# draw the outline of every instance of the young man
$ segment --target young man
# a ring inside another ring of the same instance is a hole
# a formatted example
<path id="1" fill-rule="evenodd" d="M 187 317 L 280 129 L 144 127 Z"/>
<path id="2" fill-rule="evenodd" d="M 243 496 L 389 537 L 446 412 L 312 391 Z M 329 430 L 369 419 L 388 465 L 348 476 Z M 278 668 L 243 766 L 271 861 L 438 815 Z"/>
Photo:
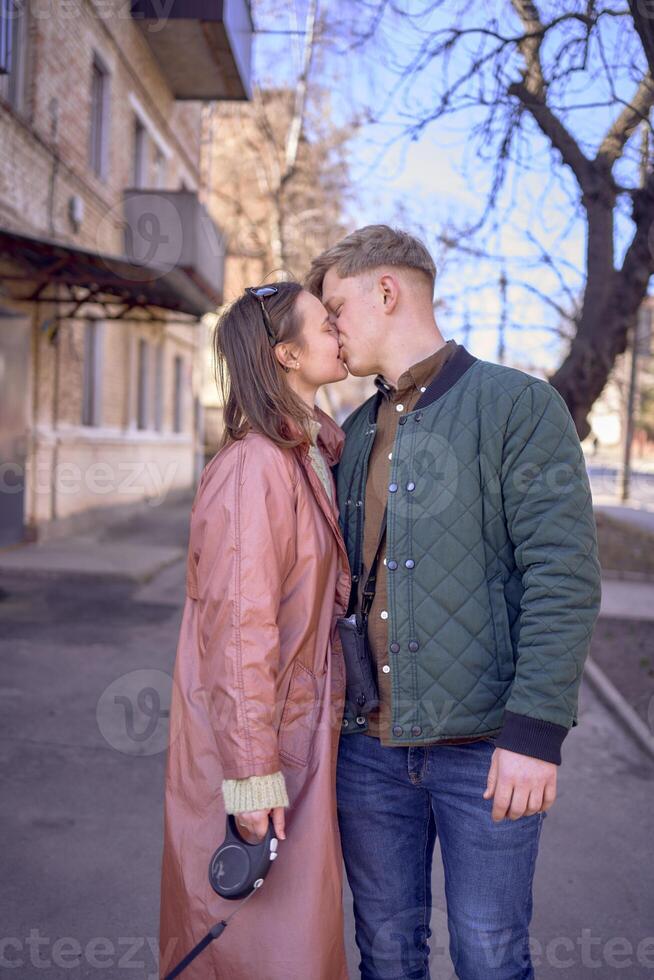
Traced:
<path id="1" fill-rule="evenodd" d="M 336 779 L 339 821 L 347 875 L 352 888 L 362 980 L 429 979 L 432 853 L 438 835 L 443 858 L 451 957 L 459 980 L 527 980 L 534 976 L 528 946 L 534 868 L 543 819 L 555 800 L 561 743 L 577 719 L 578 688 L 600 602 L 600 569 L 589 485 L 578 437 L 564 401 L 551 385 L 526 373 L 477 358 L 440 333 L 433 314 L 434 263 L 423 244 L 407 234 L 380 224 L 360 229 L 315 259 L 305 283 L 333 314 L 348 369 L 356 376 L 375 375 L 377 393 L 347 418 L 345 450 L 336 472 L 341 520 L 354 580 L 350 611 L 360 612 L 366 583 L 369 640 L 381 707 L 368 715 L 345 710 Z"/>

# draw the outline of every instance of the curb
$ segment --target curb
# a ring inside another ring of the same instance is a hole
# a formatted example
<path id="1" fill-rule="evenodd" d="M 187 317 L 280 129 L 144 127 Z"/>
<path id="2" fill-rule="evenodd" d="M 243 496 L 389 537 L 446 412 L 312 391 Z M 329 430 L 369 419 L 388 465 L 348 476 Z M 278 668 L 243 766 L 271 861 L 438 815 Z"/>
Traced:
<path id="1" fill-rule="evenodd" d="M 652 573 L 621 570 L 614 570 L 602 567 L 601 573 L 603 580 L 612 581 L 628 581 L 654 585 L 654 576 Z"/>
<path id="2" fill-rule="evenodd" d="M 13 578 L 25 581 L 55 581 L 61 579 L 66 579 L 77 582 L 92 582 L 97 584 L 118 582 L 145 585 L 161 572 L 185 558 L 185 552 L 181 548 L 178 554 L 160 560 L 156 565 L 137 573 L 118 568 L 89 571 L 79 568 L 49 568 L 44 566 L 32 568 L 18 566 L 14 567 L 0 567 L 0 580 L 6 585 L 8 579 Z"/>
<path id="3" fill-rule="evenodd" d="M 654 736 L 643 721 L 597 664 L 589 655 L 585 661 L 584 673 L 595 693 L 624 726 L 629 734 L 637 741 L 641 749 L 654 760 Z"/>

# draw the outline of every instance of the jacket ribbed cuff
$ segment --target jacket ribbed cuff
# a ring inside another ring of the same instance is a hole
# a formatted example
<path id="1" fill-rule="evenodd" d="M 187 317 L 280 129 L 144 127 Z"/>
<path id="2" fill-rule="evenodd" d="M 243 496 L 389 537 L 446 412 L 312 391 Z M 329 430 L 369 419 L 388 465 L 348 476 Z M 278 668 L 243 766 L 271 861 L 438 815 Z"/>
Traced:
<path id="1" fill-rule="evenodd" d="M 513 712 L 509 710 L 505 710 L 502 730 L 495 741 L 495 746 L 550 762 L 561 766 L 561 745 L 569 730 L 565 727 L 549 721 L 534 718 Z"/>
<path id="2" fill-rule="evenodd" d="M 283 773 L 280 771 L 272 774 L 261 776 L 254 776 L 243 779 L 227 779 L 222 781 L 222 790 L 226 812 L 230 814 L 290 806 Z"/>

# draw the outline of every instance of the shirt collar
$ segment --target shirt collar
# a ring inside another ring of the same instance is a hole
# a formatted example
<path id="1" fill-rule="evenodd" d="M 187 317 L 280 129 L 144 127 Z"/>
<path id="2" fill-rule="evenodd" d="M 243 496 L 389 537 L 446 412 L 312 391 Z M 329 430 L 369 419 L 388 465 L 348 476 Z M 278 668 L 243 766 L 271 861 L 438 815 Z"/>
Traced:
<path id="1" fill-rule="evenodd" d="M 409 391 L 423 388 L 433 379 L 434 375 L 455 351 L 458 345 L 454 339 L 450 339 L 442 346 L 422 360 L 411 366 L 399 377 L 397 388 L 393 387 L 380 373 L 374 379 L 375 385 L 385 398 L 389 399 L 402 397 Z"/>

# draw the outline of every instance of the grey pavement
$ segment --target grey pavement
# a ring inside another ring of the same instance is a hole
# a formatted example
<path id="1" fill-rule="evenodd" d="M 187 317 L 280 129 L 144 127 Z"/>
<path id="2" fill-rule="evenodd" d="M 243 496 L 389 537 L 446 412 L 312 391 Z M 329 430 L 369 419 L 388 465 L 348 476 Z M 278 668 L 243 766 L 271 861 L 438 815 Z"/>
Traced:
<path id="1" fill-rule="evenodd" d="M 645 531 L 654 535 L 654 507 L 650 506 L 640 506 L 633 504 L 622 504 L 615 501 L 613 502 L 596 502 L 594 510 L 605 513 L 608 516 L 624 522 L 629 525 Z"/>
<path id="2" fill-rule="evenodd" d="M 594 499 L 598 502 L 620 505 L 621 481 L 621 467 L 614 463 L 604 464 L 599 461 L 595 461 L 591 458 L 586 458 L 586 463 Z M 651 463 L 645 464 L 640 463 L 632 472 L 629 487 L 629 495 L 632 506 L 645 506 L 654 507 L 654 468 Z"/>
<path id="3" fill-rule="evenodd" d="M 76 579 L 132 579 L 138 582 L 147 582 L 161 570 L 180 560 L 185 555 L 192 495 L 184 497 L 179 496 L 172 502 L 144 504 L 141 510 L 124 519 L 106 523 L 101 512 L 97 515 L 97 526 L 80 533 L 29 543 L 23 543 L 0 549 L 0 574 L 30 578 L 58 577 L 72 577 Z"/>
<path id="4" fill-rule="evenodd" d="M 654 582 L 645 582 L 603 578 L 600 616 L 628 619 L 654 621 Z"/>
<path id="5" fill-rule="evenodd" d="M 155 977 L 167 708 L 183 595 L 184 561 L 177 561 L 143 583 L 131 579 L 58 576 L 31 579 L 0 571 L 0 599 L 2 678 L 0 689 L 0 769 L 4 791 L 0 799 L 3 848 L 0 911 L 6 961 L 22 959 L 19 969 L 0 968 L 0 976 L 31 978 Z M 639 979 L 654 976 L 654 880 L 651 843 L 654 838 L 654 761 L 646 756 L 584 680 L 581 688 L 579 724 L 564 741 L 558 798 L 545 820 L 535 878 L 535 903 L 531 934 L 537 980 Z M 434 864 L 434 910 L 432 920 L 432 980 L 451 980 L 441 862 L 437 843 Z M 141 532 L 161 546 L 184 549 L 188 515 L 182 506 L 175 514 L 152 516 L 150 531 L 142 522 L 109 535 L 137 545 Z M 358 977 L 350 892 L 346 889 L 344 910 L 351 980 Z M 37 966 L 37 955 L 50 966 Z"/>

